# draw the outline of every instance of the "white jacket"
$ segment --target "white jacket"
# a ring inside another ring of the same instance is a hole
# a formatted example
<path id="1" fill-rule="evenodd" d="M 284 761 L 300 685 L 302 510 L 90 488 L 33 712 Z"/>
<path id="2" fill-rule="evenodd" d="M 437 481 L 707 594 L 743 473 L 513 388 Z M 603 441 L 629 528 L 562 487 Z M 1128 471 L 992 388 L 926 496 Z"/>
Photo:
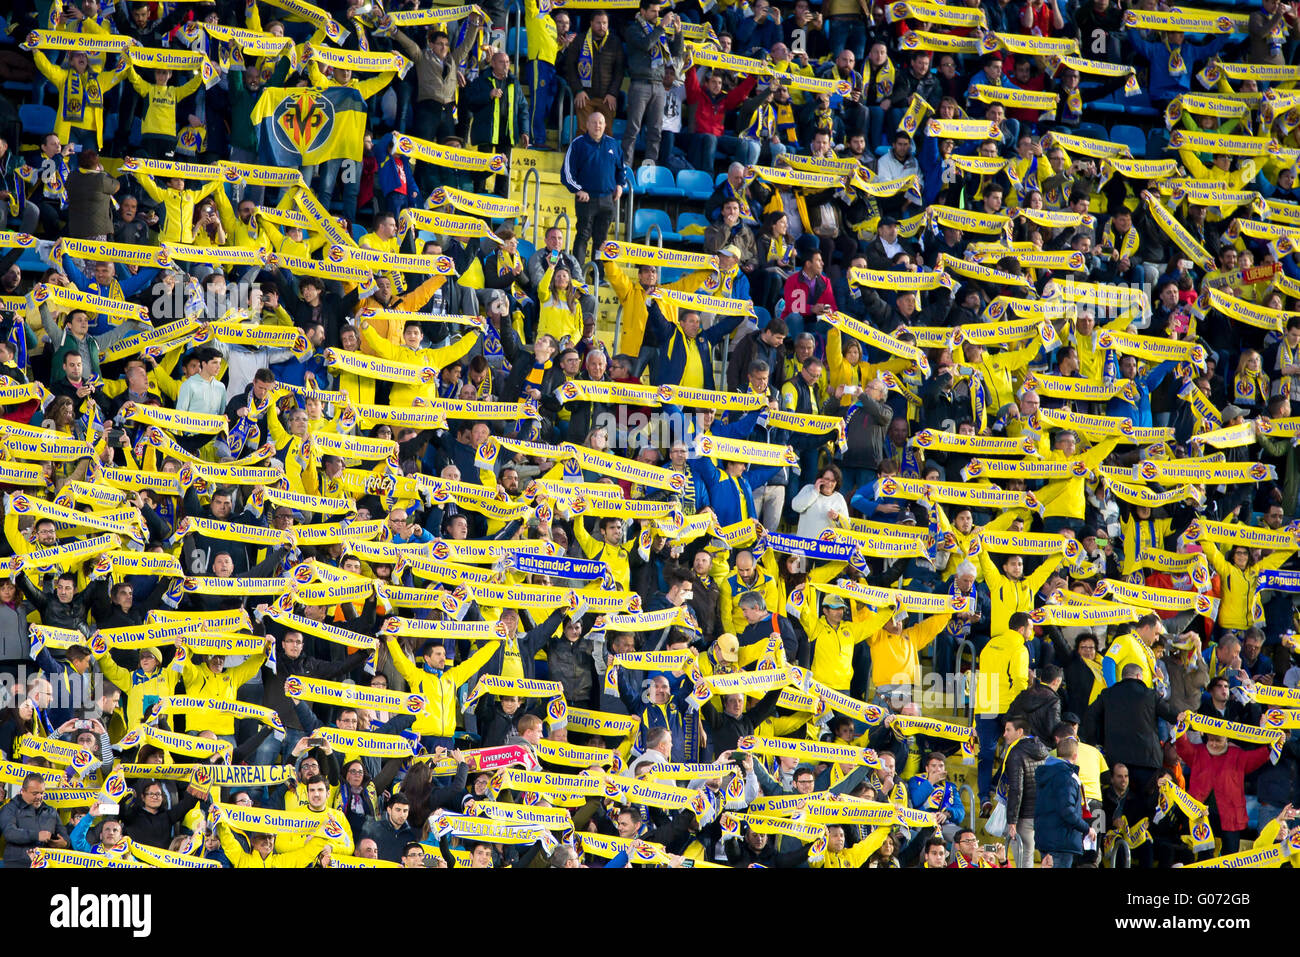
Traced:
<path id="1" fill-rule="evenodd" d="M 848 514 L 848 507 L 843 496 L 838 491 L 828 495 L 821 495 L 814 483 L 803 487 L 793 500 L 792 507 L 799 515 L 797 534 L 801 537 L 817 539 L 822 532 L 836 524 L 829 516 L 832 511 L 843 517 Z"/>

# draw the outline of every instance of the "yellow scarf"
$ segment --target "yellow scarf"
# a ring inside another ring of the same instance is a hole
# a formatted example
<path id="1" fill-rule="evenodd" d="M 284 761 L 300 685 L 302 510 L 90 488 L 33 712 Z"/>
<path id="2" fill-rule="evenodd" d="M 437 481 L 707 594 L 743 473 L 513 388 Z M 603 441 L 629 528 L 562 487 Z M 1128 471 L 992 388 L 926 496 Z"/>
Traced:
<path id="1" fill-rule="evenodd" d="M 1268 387 L 1268 377 L 1262 372 L 1252 372 L 1248 369 L 1243 371 L 1234 377 L 1234 400 L 1240 400 L 1252 404 L 1263 402 L 1267 399 Z"/>
<path id="2" fill-rule="evenodd" d="M 1180 76 L 1186 72 L 1186 65 L 1181 54 L 1181 46 L 1176 47 L 1170 46 L 1168 39 L 1163 40 L 1169 53 L 1168 72 L 1173 76 Z"/>
<path id="3" fill-rule="evenodd" d="M 1138 252 L 1139 240 L 1137 229 L 1131 226 L 1129 230 L 1117 242 L 1117 234 L 1113 231 L 1113 226 L 1109 224 L 1103 232 L 1103 244 L 1108 244 L 1118 249 L 1121 257 L 1130 258 Z"/>
<path id="4" fill-rule="evenodd" d="M 895 69 L 891 60 L 887 58 L 876 74 L 875 87 L 878 100 L 890 97 L 894 88 L 895 76 Z"/>

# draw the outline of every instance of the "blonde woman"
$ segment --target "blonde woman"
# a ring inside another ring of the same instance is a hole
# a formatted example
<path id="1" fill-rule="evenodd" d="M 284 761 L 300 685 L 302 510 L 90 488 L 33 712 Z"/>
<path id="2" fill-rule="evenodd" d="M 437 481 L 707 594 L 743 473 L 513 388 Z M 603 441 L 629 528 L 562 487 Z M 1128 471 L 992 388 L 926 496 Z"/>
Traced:
<path id="1" fill-rule="evenodd" d="M 583 323 L 581 308 L 581 291 L 574 282 L 568 268 L 562 264 L 554 263 L 548 269 L 538 287 L 539 309 L 538 335 L 551 335 L 562 344 L 566 341 L 576 343 L 582 339 Z"/>
<path id="2" fill-rule="evenodd" d="M 1262 414 L 1266 409 L 1269 392 L 1269 379 L 1262 367 L 1262 357 L 1258 351 L 1249 348 L 1242 351 L 1233 380 L 1232 403 L 1242 408 L 1248 418 Z"/>

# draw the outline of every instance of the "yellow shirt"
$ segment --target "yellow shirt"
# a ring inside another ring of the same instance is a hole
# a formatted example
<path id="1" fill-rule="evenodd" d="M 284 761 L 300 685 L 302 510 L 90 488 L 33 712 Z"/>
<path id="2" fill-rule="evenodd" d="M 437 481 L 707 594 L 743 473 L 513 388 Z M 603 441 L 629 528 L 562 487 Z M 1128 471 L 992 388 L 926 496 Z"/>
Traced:
<path id="1" fill-rule="evenodd" d="M 141 128 L 142 134 L 173 137 L 177 135 L 176 111 L 177 105 L 197 90 L 203 81 L 201 75 L 196 75 L 181 86 L 162 85 L 144 82 L 132 67 L 128 67 L 126 73 L 130 84 L 148 104 Z"/>
<path id="2" fill-rule="evenodd" d="M 699 389 L 704 387 L 703 367 L 698 348 L 695 345 L 694 340 L 688 340 L 687 344 L 685 364 L 680 384 L 685 387 Z"/>
<path id="3" fill-rule="evenodd" d="M 1028 671 L 1029 657 L 1024 638 L 1019 632 L 1004 631 L 988 643 L 980 653 L 978 669 L 980 679 L 977 685 L 976 714 L 982 716 L 995 716 L 1005 713 L 1016 696 L 1028 687 Z"/>

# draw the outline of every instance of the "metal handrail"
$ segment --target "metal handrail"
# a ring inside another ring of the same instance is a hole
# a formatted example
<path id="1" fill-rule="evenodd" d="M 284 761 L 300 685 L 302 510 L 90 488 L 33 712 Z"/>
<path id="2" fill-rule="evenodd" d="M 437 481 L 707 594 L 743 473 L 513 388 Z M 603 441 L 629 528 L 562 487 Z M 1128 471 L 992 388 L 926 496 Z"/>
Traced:
<path id="1" fill-rule="evenodd" d="M 625 241 L 631 241 L 631 236 L 634 207 L 634 197 L 635 189 L 630 180 L 625 190 L 625 194 L 627 201 L 627 207 L 626 232 L 623 234 L 622 203 L 615 203 L 614 237 L 622 236 Z"/>
<path id="2" fill-rule="evenodd" d="M 970 785 L 966 784 L 959 789 L 959 796 L 963 796 L 969 794 L 970 800 L 968 805 L 970 812 L 966 819 L 968 827 L 974 829 L 977 823 L 979 807 L 974 790 Z"/>
<path id="3" fill-rule="evenodd" d="M 559 215 L 552 225 L 557 228 L 562 228 L 566 240 L 571 241 L 570 231 L 570 219 L 567 210 L 561 210 Z"/>
<path id="4" fill-rule="evenodd" d="M 511 34 L 515 31 L 524 32 L 525 28 L 523 22 L 523 10 L 521 6 L 518 10 L 507 10 L 506 21 L 506 41 L 507 51 L 511 58 L 513 71 L 516 77 L 519 77 L 519 45 L 517 41 L 513 51 L 509 50 Z M 516 24 L 515 28 L 511 27 L 512 18 Z"/>
<path id="5" fill-rule="evenodd" d="M 576 108 L 572 91 L 567 84 L 561 84 L 557 112 L 559 139 L 556 144 L 561 151 L 566 150 L 566 145 L 562 141 L 566 115 L 565 104 L 569 104 L 569 111 L 575 118 L 573 137 L 579 135 L 576 126 Z"/>
<path id="6" fill-rule="evenodd" d="M 974 717 L 974 706 L 977 675 L 977 661 L 974 645 L 969 639 L 963 638 L 958 644 L 954 658 L 954 666 L 955 672 L 959 677 L 962 673 L 961 666 L 964 650 L 969 648 L 971 667 L 968 680 L 961 682 L 961 694 L 963 699 L 959 705 L 964 712 L 967 720 L 973 723 Z"/>
<path id="7" fill-rule="evenodd" d="M 648 229 L 645 237 L 648 245 L 652 240 L 652 235 L 657 235 L 658 239 L 658 246 L 662 251 L 663 245 L 663 233 L 662 229 L 658 223 L 653 223 Z"/>
<path id="8" fill-rule="evenodd" d="M 531 178 L 534 183 L 533 214 L 531 218 L 532 238 L 532 243 L 535 249 L 537 245 L 540 211 L 540 173 L 537 167 L 531 167 L 525 173 L 521 187 L 520 200 L 520 205 L 527 209 L 527 194 L 528 184 Z"/>

